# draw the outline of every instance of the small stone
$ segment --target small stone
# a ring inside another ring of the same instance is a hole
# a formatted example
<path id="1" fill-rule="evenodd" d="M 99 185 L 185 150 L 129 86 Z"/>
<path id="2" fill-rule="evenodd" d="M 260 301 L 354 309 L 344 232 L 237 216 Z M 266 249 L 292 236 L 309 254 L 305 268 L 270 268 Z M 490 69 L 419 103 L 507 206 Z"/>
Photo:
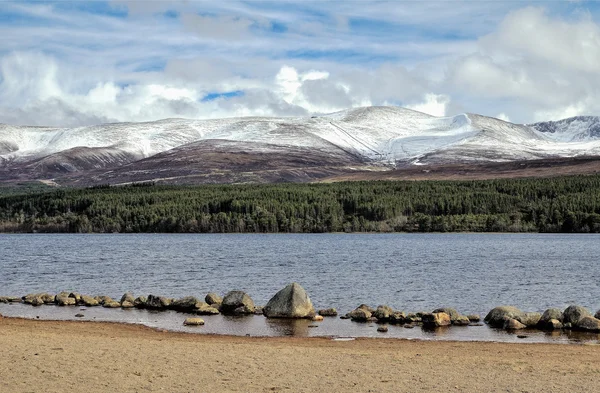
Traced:
<path id="1" fill-rule="evenodd" d="M 131 302 L 126 300 L 121 303 L 121 308 L 128 309 L 134 308 L 134 304 Z"/>
<path id="2" fill-rule="evenodd" d="M 479 315 L 475 314 L 470 314 L 466 317 L 472 322 L 480 322 L 481 319 Z"/>
<path id="3" fill-rule="evenodd" d="M 308 328 L 316 328 L 320 325 L 316 325 L 312 324 L 314 325 L 308 325 Z"/>
<path id="4" fill-rule="evenodd" d="M 84 317 L 84 314 L 79 313 L 74 315 L 76 316 L 74 317 L 80 318 Z"/>
<path id="5" fill-rule="evenodd" d="M 314 321 L 323 321 L 324 319 L 325 318 L 321 315 L 316 315 L 311 319 Z"/>
<path id="6" fill-rule="evenodd" d="M 404 325 L 403 326 L 403 327 L 409 329 L 413 329 L 415 326 L 411 324 L 406 324 Z"/>
<path id="7" fill-rule="evenodd" d="M 458 326 L 468 326 L 471 322 L 467 316 L 459 315 L 453 322 L 452 320 L 452 324 Z"/>
<path id="8" fill-rule="evenodd" d="M 517 338 L 521 339 L 525 339 L 529 337 L 526 335 L 517 335 Z"/>
<path id="9" fill-rule="evenodd" d="M 200 326 L 205 324 L 204 320 L 200 318 L 190 317 L 191 318 L 186 318 L 183 324 L 186 326 Z"/>
<path id="10" fill-rule="evenodd" d="M 386 326 L 379 326 L 377 329 L 378 332 L 384 333 L 388 332 L 388 327 Z"/>
<path id="11" fill-rule="evenodd" d="M 120 308 L 121 306 L 122 305 L 118 302 L 113 300 L 109 301 L 105 301 L 102 305 L 102 307 L 107 308 Z"/>
<path id="12" fill-rule="evenodd" d="M 336 308 L 330 308 L 326 309 L 322 309 L 318 311 L 318 314 L 324 317 L 334 317 L 338 315 Z"/>

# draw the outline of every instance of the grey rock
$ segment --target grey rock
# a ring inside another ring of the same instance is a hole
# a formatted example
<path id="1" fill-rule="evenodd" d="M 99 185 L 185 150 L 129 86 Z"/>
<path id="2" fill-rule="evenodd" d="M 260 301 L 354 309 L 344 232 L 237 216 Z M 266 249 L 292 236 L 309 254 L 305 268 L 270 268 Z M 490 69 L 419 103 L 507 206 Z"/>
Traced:
<path id="1" fill-rule="evenodd" d="M 186 318 L 183 324 L 187 326 L 200 326 L 205 324 L 205 322 L 203 319 L 195 317 L 189 317 L 191 318 Z"/>
<path id="2" fill-rule="evenodd" d="M 220 313 L 218 309 L 204 302 L 197 302 L 195 306 L 194 312 L 199 315 L 215 315 Z"/>
<path id="3" fill-rule="evenodd" d="M 389 323 L 394 324 L 404 324 L 406 320 L 406 314 L 403 312 L 396 311 L 392 313 L 389 318 Z"/>
<path id="4" fill-rule="evenodd" d="M 563 313 L 560 309 L 556 308 L 551 308 L 546 310 L 545 310 L 540 319 L 537 325 L 538 329 L 550 330 L 554 330 L 562 328 Z M 555 327 L 558 326 L 556 322 L 560 324 L 559 328 Z"/>
<path id="5" fill-rule="evenodd" d="M 152 295 L 149 295 L 145 304 L 145 308 L 155 310 L 164 310 L 168 309 L 172 301 L 168 298 L 161 296 L 157 296 L 150 294 Z"/>
<path id="6" fill-rule="evenodd" d="M 382 332 L 383 333 L 388 332 L 388 327 L 386 326 L 379 326 L 377 329 L 378 332 Z"/>
<path id="7" fill-rule="evenodd" d="M 288 285 L 276 293 L 267 303 L 263 310 L 263 314 L 268 318 L 312 318 L 315 314 L 315 310 L 309 297 L 303 287 L 299 284 L 294 282 Z"/>
<path id="8" fill-rule="evenodd" d="M 169 308 L 177 311 L 186 312 L 190 312 L 196 310 L 196 305 L 200 301 L 195 297 L 191 296 L 187 296 L 176 300 L 169 305 Z"/>
<path id="9" fill-rule="evenodd" d="M 86 306 L 89 307 L 99 306 L 100 304 L 96 299 L 90 296 L 84 295 L 82 295 L 81 298 L 81 303 Z"/>
<path id="10" fill-rule="evenodd" d="M 599 310 L 595 313 L 594 317 L 598 319 L 600 319 L 600 310 Z"/>
<path id="11" fill-rule="evenodd" d="M 536 312 L 528 312 L 521 316 L 517 317 L 516 319 L 520 322 L 528 327 L 534 327 L 537 325 L 541 318 L 541 314 Z"/>
<path id="12" fill-rule="evenodd" d="M 368 322 L 372 316 L 371 312 L 364 308 L 357 308 L 346 315 L 353 321 L 358 322 Z"/>
<path id="13" fill-rule="evenodd" d="M 509 306 L 500 306 L 493 309 L 488 313 L 484 319 L 490 326 L 495 327 L 504 327 L 506 320 L 511 319 L 517 319 L 525 317 L 525 313 L 519 309 L 515 307 Z"/>
<path id="14" fill-rule="evenodd" d="M 378 322 L 387 322 L 390 320 L 390 316 L 394 313 L 394 310 L 390 307 L 386 305 L 381 305 L 377 307 L 377 308 L 372 314 L 372 316 L 378 320 Z"/>
<path id="15" fill-rule="evenodd" d="M 587 331 L 592 332 L 600 332 L 600 319 L 590 316 L 584 316 L 574 325 L 577 330 Z"/>
<path id="16" fill-rule="evenodd" d="M 572 305 L 563 311 L 563 323 L 570 323 L 574 326 L 576 326 L 580 319 L 589 316 L 591 317 L 592 315 L 590 311 L 583 307 L 575 305 Z"/>
<path id="17" fill-rule="evenodd" d="M 130 309 L 135 307 L 133 303 L 127 300 L 124 301 L 120 303 L 121 308 L 126 309 Z"/>
<path id="18" fill-rule="evenodd" d="M 338 315 L 337 309 L 335 308 L 329 308 L 327 309 L 322 309 L 318 311 L 318 314 L 325 317 L 334 317 Z"/>
<path id="19" fill-rule="evenodd" d="M 103 302 L 102 307 L 107 308 L 120 308 L 121 306 L 122 305 L 118 302 L 114 300 L 107 300 Z"/>
<path id="20" fill-rule="evenodd" d="M 220 309 L 221 313 L 226 314 L 250 314 L 254 313 L 255 309 L 255 305 L 252 299 L 249 295 L 242 291 L 236 290 L 227 293 L 222 302 Z"/>
<path id="21" fill-rule="evenodd" d="M 471 320 L 466 316 L 460 315 L 453 321 L 451 321 L 453 325 L 460 326 L 468 326 L 471 322 Z"/>

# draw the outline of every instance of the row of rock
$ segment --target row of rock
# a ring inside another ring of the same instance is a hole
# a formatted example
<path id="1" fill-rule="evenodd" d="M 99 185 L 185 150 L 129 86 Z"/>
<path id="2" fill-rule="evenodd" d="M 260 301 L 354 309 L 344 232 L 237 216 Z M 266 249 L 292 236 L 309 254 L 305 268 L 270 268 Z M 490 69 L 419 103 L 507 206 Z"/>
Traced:
<path id="1" fill-rule="evenodd" d="M 544 330 L 551 330 L 568 329 L 593 332 L 600 332 L 600 309 L 594 315 L 586 308 L 572 304 L 563 311 L 556 308 L 547 309 L 544 313 L 532 312 L 524 312 L 515 307 L 509 306 L 502 306 L 492 309 L 487 315 L 484 320 L 492 327 L 501 328 L 508 330 L 516 330 L 528 328 L 532 328 Z"/>
<path id="2" fill-rule="evenodd" d="M 316 314 L 312 303 L 305 290 L 297 282 L 288 285 L 273 296 L 264 308 L 255 305 L 251 297 L 243 291 L 230 291 L 222 298 L 214 293 L 209 293 L 202 302 L 195 297 L 189 296 L 177 299 L 153 295 L 135 297 L 130 293 L 124 293 L 119 302 L 107 296 L 88 296 L 73 292 L 62 292 L 56 295 L 45 293 L 28 294 L 21 298 L 11 297 L 0 297 L 1 303 L 21 302 L 35 306 L 46 304 L 55 304 L 61 306 L 82 306 L 91 307 L 100 306 L 108 308 L 135 308 L 153 310 L 171 310 L 202 315 L 209 315 L 222 313 L 229 315 L 262 314 L 270 318 L 314 318 Z M 326 309 L 323 313 L 336 313 L 335 309 Z"/>
<path id="3" fill-rule="evenodd" d="M 341 317 L 343 319 L 350 319 L 356 322 L 371 322 L 410 325 L 422 325 L 426 327 L 437 327 L 453 325 L 462 326 L 466 326 L 480 321 L 479 315 L 470 315 L 466 316 L 461 314 L 453 308 L 438 308 L 429 313 L 420 312 L 407 314 L 401 311 L 394 310 L 390 307 L 386 305 L 381 305 L 374 309 L 364 303 L 349 313 Z"/>

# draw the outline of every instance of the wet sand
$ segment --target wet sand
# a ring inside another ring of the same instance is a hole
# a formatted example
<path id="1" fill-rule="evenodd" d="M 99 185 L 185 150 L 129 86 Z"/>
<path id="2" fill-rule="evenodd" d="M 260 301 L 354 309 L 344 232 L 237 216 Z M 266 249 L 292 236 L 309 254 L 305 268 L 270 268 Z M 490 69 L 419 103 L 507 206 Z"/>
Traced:
<path id="1" fill-rule="evenodd" d="M 413 341 L 393 339 L 359 339 L 352 341 L 333 341 L 327 338 L 270 337 L 266 338 L 205 335 L 161 331 L 138 325 L 68 321 L 43 321 L 0 317 L 0 392 L 144 392 L 149 391 L 182 392 L 287 391 L 291 392 L 328 391 L 384 392 L 441 391 L 474 392 L 584 392 L 597 391 L 600 374 L 600 345 L 511 344 L 503 343 L 436 341 Z"/>

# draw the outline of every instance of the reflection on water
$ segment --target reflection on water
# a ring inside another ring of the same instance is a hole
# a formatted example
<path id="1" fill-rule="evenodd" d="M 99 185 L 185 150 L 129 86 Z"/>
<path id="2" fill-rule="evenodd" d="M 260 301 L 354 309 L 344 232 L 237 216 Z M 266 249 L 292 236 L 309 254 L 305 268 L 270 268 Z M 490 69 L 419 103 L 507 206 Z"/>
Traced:
<path id="1" fill-rule="evenodd" d="M 376 332 L 379 325 L 372 323 L 358 323 L 337 318 L 327 318 L 320 322 L 305 320 L 269 319 L 259 315 L 239 316 L 226 316 L 220 315 L 202 316 L 206 323 L 202 326 L 183 326 L 183 321 L 190 315 L 173 311 L 153 311 L 133 309 L 108 309 L 100 307 L 85 308 L 81 307 L 61 307 L 50 305 L 35 307 L 17 303 L 15 304 L 0 304 L 0 313 L 6 316 L 21 317 L 46 320 L 73 320 L 106 321 L 140 324 L 155 328 L 193 333 L 235 335 L 242 336 L 284 336 L 307 337 L 331 337 L 335 339 L 345 339 L 357 337 L 399 338 L 406 339 L 437 340 L 515 342 L 548 343 L 571 343 L 600 344 L 600 334 L 595 334 L 571 331 L 561 331 L 547 332 L 527 329 L 514 332 L 491 328 L 486 325 L 478 326 L 455 326 L 430 329 L 417 326 L 409 328 L 399 325 L 386 325 L 389 329 L 387 333 Z M 84 314 L 83 318 L 74 317 L 79 313 Z"/>

